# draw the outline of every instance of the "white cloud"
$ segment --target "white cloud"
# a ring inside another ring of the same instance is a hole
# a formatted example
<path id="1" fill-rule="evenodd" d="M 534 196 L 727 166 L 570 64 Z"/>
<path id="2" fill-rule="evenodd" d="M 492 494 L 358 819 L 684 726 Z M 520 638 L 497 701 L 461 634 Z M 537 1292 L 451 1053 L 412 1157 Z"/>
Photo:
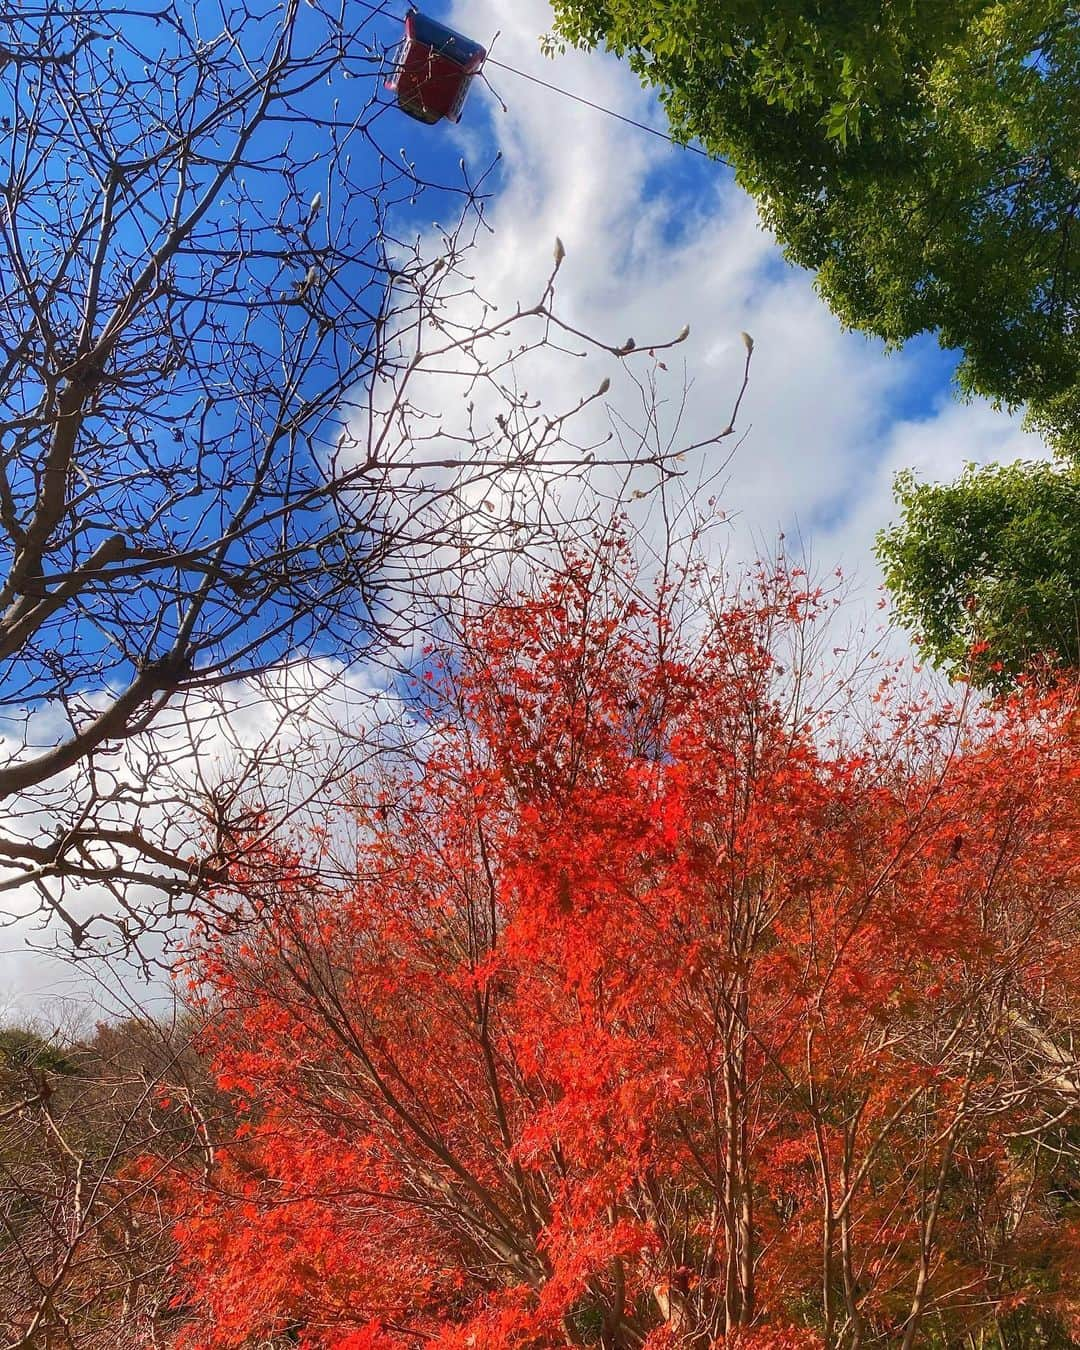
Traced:
<path id="1" fill-rule="evenodd" d="M 924 358 L 903 353 L 887 356 L 879 344 L 844 331 L 813 292 L 810 277 L 789 267 L 727 171 L 512 74 L 489 66 L 488 77 L 507 109 L 481 88 L 474 92 L 459 131 L 442 126 L 423 134 L 457 139 L 481 161 L 478 130 L 486 119 L 504 158 L 502 185 L 489 213 L 494 233 L 483 237 L 468 262 L 484 295 L 505 307 L 528 302 L 547 277 L 555 234 L 568 251 L 558 282 L 558 310 L 570 323 L 613 342 L 669 338 L 687 321 L 692 335 L 671 362 L 665 392 L 678 400 L 684 359 L 692 385 L 682 428 L 688 443 L 716 433 L 726 422 L 742 372 L 741 329 L 754 334 L 752 380 L 739 420 L 750 432 L 730 467 L 723 502 L 735 516 L 735 556 L 770 547 L 779 530 L 799 531 L 823 567 L 839 562 L 871 584 L 878 577 L 872 554 L 874 533 L 889 517 L 891 475 L 906 463 L 944 479 L 965 462 L 1038 454 L 1038 441 L 1020 434 L 1015 420 L 984 405 L 960 406 L 941 394 Z M 450 21 L 482 42 L 498 29 L 494 58 L 628 116 L 662 127 L 662 115 L 625 66 L 605 54 L 570 52 L 550 62 L 539 54 L 539 36 L 550 27 L 550 10 L 541 0 L 516 0 L 511 7 L 488 0 L 459 0 Z M 595 356 L 582 363 L 545 351 L 530 365 L 529 388 L 546 399 L 592 391 L 610 366 Z M 636 391 L 628 380 L 614 381 L 609 401 L 631 423 L 638 414 Z M 895 422 L 889 409 L 916 403 L 925 384 L 930 405 L 921 419 Z M 719 452 L 709 448 L 687 474 L 693 481 Z"/>
<path id="2" fill-rule="evenodd" d="M 967 463 L 1007 462 L 1046 456 L 1040 438 L 1021 429 L 1017 419 L 1008 417 L 981 401 L 968 405 L 940 397 L 924 416 L 898 420 L 889 425 L 876 444 L 874 457 L 857 480 L 850 507 L 834 528 L 822 531 L 822 548 L 828 548 L 842 564 L 850 560 L 865 567 L 867 550 L 878 530 L 889 521 L 893 508 L 891 485 L 896 472 L 911 467 L 921 481 L 942 482 L 955 478 Z"/>

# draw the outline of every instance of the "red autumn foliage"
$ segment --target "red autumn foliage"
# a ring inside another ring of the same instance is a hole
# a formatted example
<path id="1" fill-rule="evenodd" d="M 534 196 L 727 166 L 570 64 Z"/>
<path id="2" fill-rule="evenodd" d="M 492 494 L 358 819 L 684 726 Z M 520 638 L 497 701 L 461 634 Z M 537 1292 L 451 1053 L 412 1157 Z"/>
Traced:
<path id="1" fill-rule="evenodd" d="M 322 1350 L 496 1350 L 563 1345 L 801 1350 L 814 1346 L 954 1344 L 997 1322 L 1033 1345 L 1068 1344 L 1079 1313 L 1076 1017 L 1080 976 L 1080 719 L 1068 688 L 975 713 L 891 702 L 887 684 L 864 699 L 840 678 L 807 709 L 810 652 L 824 602 L 797 574 L 765 574 L 722 605 L 688 581 L 644 602 L 616 549 L 570 565 L 542 594 L 488 613 L 465 634 L 464 654 L 419 682 L 432 724 L 431 754 L 361 825 L 354 884 L 332 887 L 284 852 L 236 882 L 249 912 L 235 934 L 206 938 L 191 960 L 200 999 L 218 1011 L 210 1048 L 220 1086 L 234 1094 L 242 1122 L 209 1171 L 178 1179 L 171 1196 L 198 1344 L 224 1348 L 281 1335 Z"/>

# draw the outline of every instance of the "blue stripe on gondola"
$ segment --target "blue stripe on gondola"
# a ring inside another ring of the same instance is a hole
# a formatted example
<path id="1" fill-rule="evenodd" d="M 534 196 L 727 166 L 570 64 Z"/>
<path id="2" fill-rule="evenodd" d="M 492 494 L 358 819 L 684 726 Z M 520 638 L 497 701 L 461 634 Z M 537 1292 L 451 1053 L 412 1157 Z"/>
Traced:
<path id="1" fill-rule="evenodd" d="M 457 64 L 467 66 L 484 58 L 486 52 L 483 46 L 413 9 L 409 15 L 415 39 Z"/>

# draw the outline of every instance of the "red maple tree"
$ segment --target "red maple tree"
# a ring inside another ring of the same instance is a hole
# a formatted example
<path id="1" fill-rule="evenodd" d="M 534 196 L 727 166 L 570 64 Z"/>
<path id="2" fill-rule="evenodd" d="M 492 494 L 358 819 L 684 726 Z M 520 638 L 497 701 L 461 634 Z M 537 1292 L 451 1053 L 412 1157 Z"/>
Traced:
<path id="1" fill-rule="evenodd" d="M 432 1343 L 450 1350 L 506 1350 L 554 1345 L 775 1347 L 959 1344 L 998 1324 L 1033 1345 L 1068 1344 L 1079 1323 L 1076 1001 L 1080 976 L 1080 719 L 1068 688 L 977 711 L 890 698 L 888 676 L 863 699 L 852 679 L 813 682 L 809 653 L 828 601 L 796 572 L 765 570 L 722 603 L 700 576 L 645 594 L 617 546 L 571 562 L 543 593 L 484 613 L 451 663 L 432 655 L 419 685 L 433 728 L 430 754 L 359 821 L 355 882 L 332 886 L 284 850 L 235 882 L 247 908 L 235 931 L 206 938 L 191 959 L 199 999 L 217 1012 L 210 1050 L 220 1086 L 233 1094 L 241 1123 L 208 1170 L 178 1181 L 171 1196 L 198 1344 L 225 1348 L 276 1335 L 328 1350 L 395 1350 Z"/>

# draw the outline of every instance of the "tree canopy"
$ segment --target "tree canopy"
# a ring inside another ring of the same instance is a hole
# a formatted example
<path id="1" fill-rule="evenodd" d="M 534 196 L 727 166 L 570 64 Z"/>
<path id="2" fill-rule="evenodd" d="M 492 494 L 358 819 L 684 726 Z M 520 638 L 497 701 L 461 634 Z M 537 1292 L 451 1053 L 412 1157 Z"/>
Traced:
<path id="1" fill-rule="evenodd" d="M 1012 407 L 1027 404 L 1032 422 L 1063 448 L 1080 451 L 1080 256 L 1075 241 L 1080 194 L 1080 29 L 1076 6 L 1064 0 L 860 0 L 854 3 L 814 0 L 725 0 L 711 5 L 663 0 L 553 0 L 558 36 L 578 45 L 604 45 L 626 58 L 645 83 L 658 87 L 676 136 L 696 139 L 729 162 L 794 262 L 815 270 L 820 291 L 842 321 L 895 344 L 927 330 L 961 353 L 960 387 Z"/>
<path id="2" fill-rule="evenodd" d="M 698 622 L 602 557 L 578 564 L 470 628 L 463 661 L 432 654 L 418 682 L 432 717 L 430 752 L 409 778 L 389 777 L 357 818 L 359 848 L 338 885 L 285 848 L 233 881 L 245 904 L 234 932 L 209 933 L 190 961 L 191 984 L 212 1027 L 205 1045 L 239 1120 L 208 1166 L 188 1160 L 168 1188 L 195 1343 L 221 1349 L 285 1338 L 311 1350 L 514 1350 L 559 1344 L 633 1350 L 722 1344 L 764 1350 L 983 1343 L 1064 1347 L 1077 1329 L 1075 1053 L 1079 743 L 1074 702 L 1060 693 L 1016 698 L 991 720 L 905 704 L 885 677 L 863 704 L 860 682 L 830 685 L 811 660 L 827 599 L 782 569 L 724 596 L 712 585 L 689 592 Z"/>
<path id="3" fill-rule="evenodd" d="M 5 1350 L 62 1344 L 73 1350 L 130 1350 L 173 1344 L 170 1336 L 183 1316 L 171 1302 L 177 1289 L 168 1271 L 172 1250 L 168 1216 L 154 1200 L 155 1172 L 139 1165 L 151 1150 L 177 1164 L 192 1151 L 205 1157 L 209 1129 L 216 1129 L 212 1094 L 192 1049 L 184 1019 L 157 1022 L 142 1015 L 76 1035 L 60 1027 L 9 1025 L 0 1030 L 0 1344 Z"/>
<path id="4" fill-rule="evenodd" d="M 900 618 L 916 631 L 923 651 L 933 663 L 991 688 L 1004 688 L 1024 672 L 1038 669 L 1048 675 L 1063 667 L 1080 667 L 1080 467 L 1017 463 L 980 469 L 971 465 L 954 484 L 919 484 L 910 472 L 899 476 L 896 489 L 902 520 L 880 534 L 878 549 Z"/>

